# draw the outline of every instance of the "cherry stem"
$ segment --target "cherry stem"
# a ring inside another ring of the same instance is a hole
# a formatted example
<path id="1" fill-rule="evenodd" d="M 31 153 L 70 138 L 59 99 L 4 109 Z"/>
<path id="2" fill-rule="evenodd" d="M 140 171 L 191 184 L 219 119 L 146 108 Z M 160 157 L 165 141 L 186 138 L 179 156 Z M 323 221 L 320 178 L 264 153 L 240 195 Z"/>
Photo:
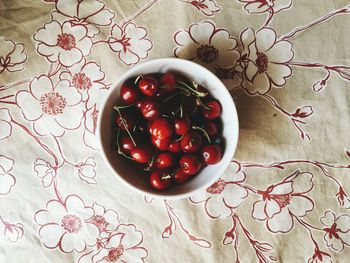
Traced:
<path id="1" fill-rule="evenodd" d="M 128 108 L 134 106 L 134 104 L 128 104 L 130 105 L 120 106 L 114 106 L 114 108 L 115 110 Z"/>
<path id="2" fill-rule="evenodd" d="M 203 133 L 210 144 L 211 144 L 211 140 L 209 135 L 208 134 L 206 130 L 201 127 L 197 126 L 193 126 L 191 127 L 195 130 L 199 130 Z"/>
<path id="3" fill-rule="evenodd" d="M 175 93 L 171 95 L 165 99 L 164 98 L 164 102 L 166 102 L 170 100 L 176 96 L 180 94 L 179 93 Z"/>
<path id="4" fill-rule="evenodd" d="M 198 97 L 203 97 L 207 96 L 207 94 L 196 90 L 191 87 L 187 84 L 181 81 L 176 81 L 180 84 L 184 86 L 183 87 L 181 86 L 175 86 L 177 87 L 184 90 L 188 89 L 190 91 L 193 93 Z M 184 89 L 185 87 L 186 89 Z"/>
<path id="5" fill-rule="evenodd" d="M 134 82 L 134 86 L 135 85 L 137 84 L 139 80 L 143 78 L 143 75 L 142 74 L 138 76 L 137 77 Z"/>
<path id="6" fill-rule="evenodd" d="M 151 171 L 150 170 L 154 162 L 155 156 L 156 155 L 155 153 L 152 157 L 151 161 L 148 163 L 148 167 L 147 167 L 143 170 L 147 171 Z"/>
<path id="7" fill-rule="evenodd" d="M 183 98 L 182 96 L 180 103 L 180 109 L 179 107 L 180 112 L 180 116 L 182 119 L 183 115 Z"/>
<path id="8" fill-rule="evenodd" d="M 136 147 L 136 144 L 133 138 L 133 137 L 130 132 L 127 126 L 128 126 L 120 111 L 118 107 L 115 106 L 114 108 L 118 113 L 120 116 L 122 120 L 123 126 L 124 124 L 125 129 L 129 136 L 134 146 Z M 130 106 L 129 104 L 128 106 Z"/>
<path id="9" fill-rule="evenodd" d="M 133 160 L 133 159 L 125 154 L 120 148 L 119 142 L 120 130 L 121 130 L 119 127 L 117 134 L 117 146 L 118 154 L 121 154 L 122 155 L 128 159 Z"/>

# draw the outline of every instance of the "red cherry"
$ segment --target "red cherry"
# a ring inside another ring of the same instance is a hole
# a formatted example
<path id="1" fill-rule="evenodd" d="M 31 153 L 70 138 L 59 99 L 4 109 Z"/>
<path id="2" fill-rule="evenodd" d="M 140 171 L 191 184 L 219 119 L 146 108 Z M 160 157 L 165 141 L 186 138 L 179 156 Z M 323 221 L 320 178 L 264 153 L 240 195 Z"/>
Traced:
<path id="1" fill-rule="evenodd" d="M 173 131 L 172 130 L 171 126 L 167 120 L 163 117 L 159 117 L 152 122 L 151 129 L 152 136 L 162 140 L 167 138 L 171 137 Z"/>
<path id="2" fill-rule="evenodd" d="M 143 115 L 145 119 L 149 120 L 153 120 L 158 117 L 160 116 L 160 110 L 161 108 L 159 102 L 153 98 L 148 98 L 143 101 L 141 108 L 142 115 Z"/>
<path id="3" fill-rule="evenodd" d="M 200 171 L 201 166 L 201 162 L 199 160 L 195 155 L 187 154 L 185 155 L 183 155 L 180 160 L 180 166 L 183 172 L 188 175 L 193 175 Z"/>
<path id="4" fill-rule="evenodd" d="M 202 144 L 202 139 L 200 134 L 196 131 L 190 131 L 181 139 L 180 143 L 181 149 L 183 152 L 190 153 L 198 151 L 201 148 Z"/>
<path id="5" fill-rule="evenodd" d="M 135 102 L 136 108 L 141 109 L 143 101 L 142 103 L 142 100 L 138 100 Z"/>
<path id="6" fill-rule="evenodd" d="M 175 139 L 171 141 L 169 145 L 167 150 L 174 153 L 179 153 L 181 151 L 180 142 L 175 140 Z"/>
<path id="7" fill-rule="evenodd" d="M 181 170 L 183 169 L 177 169 L 175 173 L 174 178 L 176 182 L 176 183 L 180 184 L 184 183 L 190 179 L 191 177 L 191 176 L 186 174 Z"/>
<path id="8" fill-rule="evenodd" d="M 207 133 L 210 137 L 213 137 L 217 135 L 218 133 L 218 129 L 217 125 L 213 122 L 210 121 L 205 124 L 205 129 Z"/>
<path id="9" fill-rule="evenodd" d="M 190 121 L 187 115 L 186 117 L 182 118 L 177 118 L 175 119 L 173 125 L 174 123 L 174 129 L 176 134 L 180 135 L 184 135 L 189 131 L 190 127 Z"/>
<path id="10" fill-rule="evenodd" d="M 131 153 L 131 152 L 135 147 L 131 139 L 128 135 L 122 135 L 121 139 L 120 137 L 120 143 L 119 141 L 122 151 L 129 154 Z"/>
<path id="11" fill-rule="evenodd" d="M 169 72 L 165 72 L 167 73 L 163 74 L 160 80 L 161 84 L 169 87 L 172 87 L 176 85 L 176 78 L 174 74 L 175 73 Z"/>
<path id="12" fill-rule="evenodd" d="M 152 173 L 150 177 L 150 184 L 153 189 L 161 191 L 166 189 L 171 185 L 172 181 L 172 177 L 167 172 L 158 170 Z"/>
<path id="13" fill-rule="evenodd" d="M 151 76 L 148 76 L 146 75 L 138 82 L 139 88 L 145 95 L 150 96 L 154 96 L 158 91 L 158 87 L 159 85 L 157 80 Z"/>
<path id="14" fill-rule="evenodd" d="M 127 104 L 132 104 L 136 102 L 139 97 L 139 91 L 131 85 L 129 85 L 131 84 L 127 81 L 123 83 L 120 90 L 120 96 L 123 102 Z"/>
<path id="15" fill-rule="evenodd" d="M 152 135 L 151 140 L 152 144 L 156 146 L 159 150 L 163 151 L 167 149 L 169 146 L 170 142 L 170 138 L 162 139 L 157 138 L 153 136 Z"/>
<path id="16" fill-rule="evenodd" d="M 157 168 L 162 169 L 169 168 L 175 165 L 176 161 L 175 156 L 173 153 L 169 152 L 165 152 L 158 154 L 158 155 L 155 159 L 155 163 Z"/>
<path id="17" fill-rule="evenodd" d="M 222 109 L 222 108 L 219 102 L 215 100 L 211 100 L 213 101 L 210 101 L 205 104 L 208 108 L 204 108 L 203 114 L 204 112 L 204 117 L 207 119 L 213 119 L 217 118 L 221 115 Z"/>
<path id="18" fill-rule="evenodd" d="M 204 162 L 207 164 L 215 164 L 217 163 L 221 160 L 222 156 L 222 150 L 220 146 L 215 144 L 213 145 L 209 145 L 205 146 L 202 150 L 202 154 Z"/>
<path id="19" fill-rule="evenodd" d="M 148 145 L 137 145 L 131 152 L 131 156 L 133 160 L 139 163 L 147 163 L 151 161 L 153 154 L 153 152 L 150 146 Z"/>
<path id="20" fill-rule="evenodd" d="M 126 130 L 126 129 L 130 130 L 134 127 L 135 121 L 134 123 L 134 118 L 132 118 L 129 114 L 123 113 L 120 116 L 119 112 L 116 117 L 116 123 L 121 129 Z"/>

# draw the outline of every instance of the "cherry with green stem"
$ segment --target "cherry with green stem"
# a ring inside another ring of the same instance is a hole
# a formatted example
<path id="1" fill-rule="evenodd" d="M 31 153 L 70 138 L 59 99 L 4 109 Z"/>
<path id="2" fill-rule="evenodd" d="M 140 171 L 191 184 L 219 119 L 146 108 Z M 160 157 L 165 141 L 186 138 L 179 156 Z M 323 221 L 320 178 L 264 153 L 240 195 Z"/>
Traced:
<path id="1" fill-rule="evenodd" d="M 120 111 L 120 109 L 121 109 L 127 108 L 133 105 L 127 105 L 125 106 L 114 106 L 114 108 L 118 113 L 121 119 L 126 131 L 127 132 L 129 136 L 132 141 L 133 145 L 136 147 L 136 145 L 135 141 L 128 128 L 128 126 Z"/>

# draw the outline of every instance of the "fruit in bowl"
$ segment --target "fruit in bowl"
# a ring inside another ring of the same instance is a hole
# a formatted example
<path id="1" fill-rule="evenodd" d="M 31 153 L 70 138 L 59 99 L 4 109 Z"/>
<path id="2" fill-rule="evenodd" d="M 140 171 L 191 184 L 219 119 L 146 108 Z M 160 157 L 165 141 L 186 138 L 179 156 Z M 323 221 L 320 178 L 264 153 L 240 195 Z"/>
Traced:
<path id="1" fill-rule="evenodd" d="M 132 68 L 122 75 L 112 88 L 99 113 L 97 131 L 102 155 L 112 172 L 124 183 L 132 189 L 145 195 L 166 199 L 177 199 L 187 197 L 198 191 L 203 190 L 215 182 L 227 168 L 232 159 L 238 141 L 238 120 L 235 106 L 229 93 L 221 81 L 209 71 L 201 66 L 189 61 L 173 58 L 152 60 L 139 65 Z"/>

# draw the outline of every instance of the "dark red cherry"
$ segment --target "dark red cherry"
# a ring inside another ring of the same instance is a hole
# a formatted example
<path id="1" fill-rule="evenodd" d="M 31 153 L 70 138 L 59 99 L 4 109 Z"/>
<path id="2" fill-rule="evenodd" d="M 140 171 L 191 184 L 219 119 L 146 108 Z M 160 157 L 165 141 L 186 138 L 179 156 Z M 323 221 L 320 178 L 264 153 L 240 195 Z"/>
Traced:
<path id="1" fill-rule="evenodd" d="M 153 121 L 150 129 L 151 129 L 152 136 L 162 140 L 171 137 L 173 131 L 171 126 L 167 120 L 163 117 L 159 117 Z"/>
<path id="2" fill-rule="evenodd" d="M 148 145 L 137 145 L 131 152 L 131 156 L 133 160 L 139 163 L 146 163 L 150 162 L 153 156 L 153 152 L 152 148 Z"/>
<path id="3" fill-rule="evenodd" d="M 130 81 L 127 81 L 123 83 L 120 90 L 120 96 L 123 102 L 127 104 L 131 104 L 135 103 L 138 99 L 140 94 L 139 95 L 139 90 L 138 90 L 131 85 Z"/>
<path id="4" fill-rule="evenodd" d="M 191 178 L 191 176 L 184 173 L 182 169 L 181 170 L 180 168 L 176 170 L 174 177 L 176 183 L 181 184 L 185 183 L 187 181 Z"/>
<path id="5" fill-rule="evenodd" d="M 116 123 L 120 128 L 124 130 L 128 129 L 129 130 L 133 129 L 135 122 L 133 117 L 131 117 L 131 115 L 126 113 L 122 113 L 122 115 L 121 115 L 118 113 L 116 117 Z"/>
<path id="6" fill-rule="evenodd" d="M 154 96 L 158 92 L 158 88 L 159 84 L 157 80 L 154 77 L 147 75 L 140 80 L 138 84 L 141 91 L 143 93 L 148 96 Z"/>
<path id="7" fill-rule="evenodd" d="M 171 138 L 161 139 L 157 138 L 153 136 L 151 136 L 151 140 L 152 144 L 158 148 L 158 149 L 162 151 L 166 150 L 169 146 Z"/>
<path id="8" fill-rule="evenodd" d="M 135 104 L 136 108 L 141 109 L 143 101 L 142 103 L 142 99 L 141 101 L 140 99 L 136 101 Z"/>
<path id="9" fill-rule="evenodd" d="M 148 120 L 153 120 L 161 115 L 160 114 L 161 107 L 158 101 L 153 98 L 147 98 L 142 102 L 141 111 L 144 118 Z"/>
<path id="10" fill-rule="evenodd" d="M 176 161 L 175 155 L 173 153 L 169 152 L 163 152 L 159 154 L 158 154 L 155 159 L 155 164 L 157 168 L 162 169 L 169 168 L 175 165 Z"/>
<path id="11" fill-rule="evenodd" d="M 213 100 L 206 103 L 205 102 L 206 108 L 204 108 L 203 114 L 205 118 L 210 120 L 213 119 L 217 118 L 221 115 L 222 109 L 222 108 L 219 102 L 215 100 Z"/>
<path id="12" fill-rule="evenodd" d="M 175 139 L 171 141 L 169 145 L 167 150 L 174 153 L 179 153 L 181 151 L 180 142 L 175 140 Z"/>
<path id="13" fill-rule="evenodd" d="M 176 85 L 176 78 L 174 74 L 175 73 L 169 72 L 167 72 L 163 74 L 160 80 L 161 84 L 169 87 L 172 87 Z"/>
<path id="14" fill-rule="evenodd" d="M 190 131 L 181 139 L 180 143 L 181 149 L 183 152 L 190 153 L 198 151 L 201 148 L 202 144 L 202 138 L 200 134 L 196 131 Z"/>
<path id="15" fill-rule="evenodd" d="M 182 118 L 178 118 L 174 119 L 174 122 L 173 122 L 175 133 L 179 135 L 185 135 L 190 129 L 190 121 L 188 117 L 189 116 L 186 116 Z"/>
<path id="16" fill-rule="evenodd" d="M 172 178 L 170 174 L 164 171 L 158 170 L 152 173 L 150 177 L 150 184 L 153 189 L 160 191 L 167 189 L 171 184 L 172 182 Z"/>
<path id="17" fill-rule="evenodd" d="M 219 162 L 221 160 L 222 156 L 222 150 L 220 146 L 219 145 L 211 144 L 213 145 L 208 145 L 202 148 L 202 155 L 203 159 L 206 164 L 215 164 Z"/>
<path id="18" fill-rule="evenodd" d="M 213 122 L 210 121 L 205 124 L 205 129 L 207 133 L 210 137 L 213 137 L 217 135 L 218 133 L 218 126 Z"/>
<path id="19" fill-rule="evenodd" d="M 119 144 L 120 144 L 121 150 L 125 153 L 126 153 L 130 154 L 131 152 L 135 147 L 129 135 L 126 134 L 121 136 Z"/>
<path id="20" fill-rule="evenodd" d="M 194 155 L 188 154 L 184 155 L 183 155 L 180 160 L 180 166 L 183 172 L 188 175 L 193 175 L 199 172 L 199 171 L 201 167 L 201 163 L 199 159 Z"/>

